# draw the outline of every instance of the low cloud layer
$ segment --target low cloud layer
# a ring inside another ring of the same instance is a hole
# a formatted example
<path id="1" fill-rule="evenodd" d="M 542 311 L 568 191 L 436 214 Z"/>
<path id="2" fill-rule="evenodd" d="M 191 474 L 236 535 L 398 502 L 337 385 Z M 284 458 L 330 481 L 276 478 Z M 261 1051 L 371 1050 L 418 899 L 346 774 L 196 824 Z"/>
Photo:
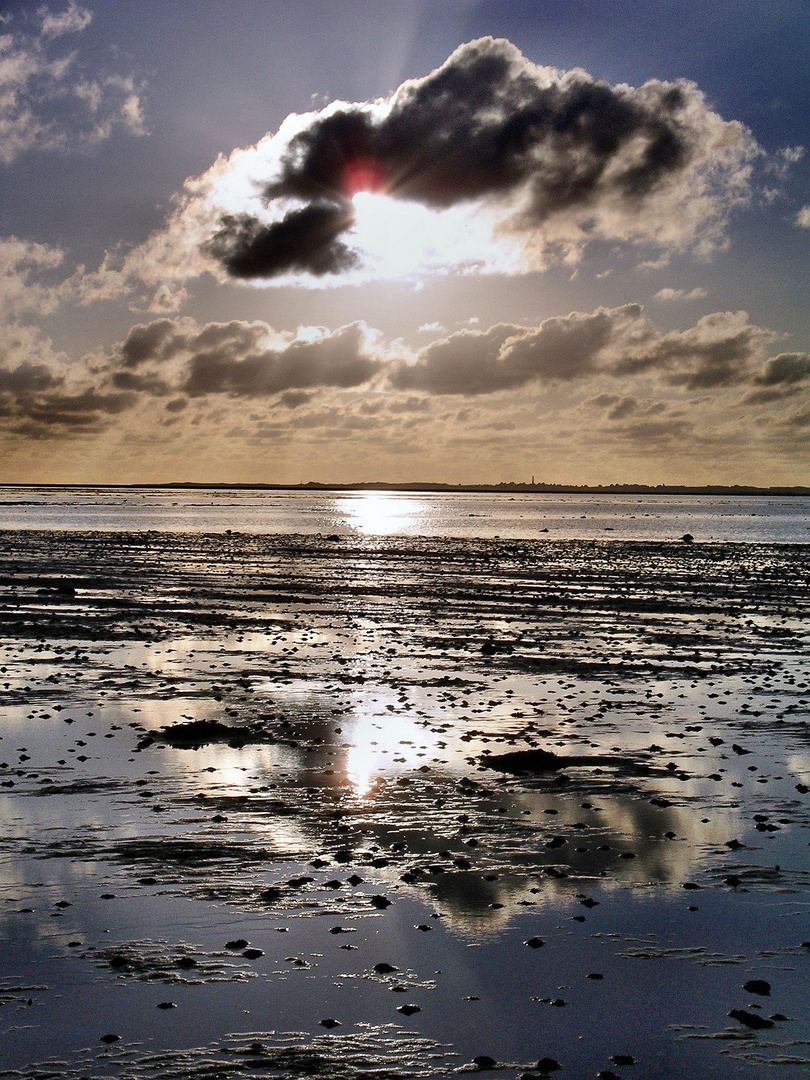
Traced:
<path id="1" fill-rule="evenodd" d="M 404 347 L 388 344 L 361 322 L 332 331 L 311 327 L 283 336 L 263 322 L 233 321 L 202 326 L 190 319 L 162 319 L 134 327 L 97 369 L 112 386 L 156 395 L 175 394 L 265 398 L 288 391 L 362 387 L 374 382 L 390 391 L 416 391 L 435 396 L 478 397 L 538 384 L 570 387 L 600 378 L 611 380 L 652 379 L 664 387 L 689 391 L 715 391 L 730 387 L 803 385 L 810 377 L 805 354 L 783 354 L 766 361 L 767 349 L 778 336 L 751 323 L 744 312 L 713 313 L 684 331 L 662 332 L 647 318 L 640 304 L 630 304 L 617 308 L 550 318 L 533 327 L 502 323 L 483 330 L 465 329 L 441 338 L 406 356 Z"/>
<path id="2" fill-rule="evenodd" d="M 597 376 L 613 378 L 651 376 L 670 386 L 692 391 L 738 385 L 750 381 L 774 335 L 749 323 L 746 313 L 717 313 L 701 319 L 696 326 L 685 331 L 661 332 L 646 318 L 640 305 L 633 304 L 614 309 L 601 309 L 591 314 L 576 313 L 546 320 L 534 328 L 503 324 L 484 331 L 464 330 L 432 343 L 420 352 L 415 362 L 396 365 L 390 379 L 399 389 L 415 389 L 434 394 L 478 395 L 514 389 L 533 383 L 568 383 Z"/>
<path id="3" fill-rule="evenodd" d="M 463 265 L 508 274 L 544 269 L 552 259 L 575 260 L 588 242 L 596 239 L 651 244 L 665 250 L 694 248 L 705 254 L 723 243 L 728 212 L 748 198 L 752 161 L 762 153 L 747 128 L 719 117 L 693 83 L 651 81 L 638 88 L 606 83 L 578 69 L 564 72 L 530 63 L 509 41 L 484 38 L 461 46 L 431 75 L 405 82 L 387 98 L 365 103 L 334 103 L 317 112 L 292 116 L 254 147 L 237 151 L 188 184 L 186 197 L 166 227 L 133 255 L 129 269 L 155 285 L 209 271 L 222 279 L 317 283 L 366 280 L 380 269 L 364 246 L 352 198 L 360 190 L 441 215 L 458 214 L 458 231 L 477 232 L 476 241 L 448 253 L 446 269 Z"/>
<path id="4" fill-rule="evenodd" d="M 137 405 L 137 397 L 111 387 L 88 360 L 78 365 L 70 365 L 66 356 L 55 349 L 50 339 L 35 327 L 10 324 L 4 327 L 0 344 L 0 425 L 4 430 L 36 439 L 101 432 L 109 425 L 110 419 Z"/>
<path id="5" fill-rule="evenodd" d="M 193 397 L 224 394 L 234 397 L 266 397 L 290 391 L 321 387 L 349 388 L 367 383 L 381 369 L 382 361 L 375 356 L 374 337 L 361 322 L 329 332 L 319 328 L 307 328 L 294 337 L 277 333 L 265 323 L 236 321 L 199 327 L 192 319 L 162 320 L 135 327 L 106 363 L 106 377 L 119 389 L 143 391 L 156 396 L 181 393 Z"/>
<path id="6" fill-rule="evenodd" d="M 528 401 L 553 412 L 549 425 L 590 399 L 602 424 L 618 439 L 677 439 L 698 414 L 741 434 L 752 417 L 801 435 L 810 407 L 810 355 L 799 352 L 770 353 L 778 335 L 752 324 L 744 312 L 720 312 L 704 317 L 688 329 L 665 332 L 654 325 L 637 303 L 548 319 L 533 327 L 505 323 L 447 334 L 416 350 L 388 341 L 361 322 L 331 330 L 303 326 L 295 334 L 278 332 L 262 320 L 201 324 L 190 318 L 164 318 L 134 326 L 122 342 L 71 365 L 36 328 L 9 326 L 0 346 L 0 422 L 5 430 L 40 438 L 99 433 L 143 413 L 149 424 L 209 424 L 214 439 L 224 418 L 285 437 L 297 430 L 336 430 L 362 438 L 387 417 L 397 426 L 405 415 L 431 417 L 438 428 L 487 422 L 494 446 L 509 431 L 533 422 L 523 414 Z M 578 418 L 579 439 L 588 442 L 589 422 Z M 452 420 L 441 419 L 449 401 Z"/>

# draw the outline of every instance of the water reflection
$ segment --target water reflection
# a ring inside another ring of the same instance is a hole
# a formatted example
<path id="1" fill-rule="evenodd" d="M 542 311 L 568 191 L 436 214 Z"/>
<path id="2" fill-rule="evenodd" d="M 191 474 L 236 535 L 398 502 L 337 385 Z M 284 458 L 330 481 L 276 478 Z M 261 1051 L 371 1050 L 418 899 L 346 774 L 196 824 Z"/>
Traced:
<path id="1" fill-rule="evenodd" d="M 352 724 L 342 770 L 350 784 L 356 798 L 363 800 L 388 776 L 410 774 L 424 766 L 428 750 L 434 751 L 447 744 L 438 741 L 424 726 L 390 704 L 391 712 L 386 715 L 379 715 L 366 711 L 367 706 L 361 705 L 359 713 Z"/>
<path id="2" fill-rule="evenodd" d="M 703 723 L 681 726 L 701 705 L 686 683 L 655 682 L 670 701 L 655 740 L 671 742 L 655 773 L 638 775 L 611 768 L 581 768 L 525 780 L 482 768 L 486 750 L 535 743 L 561 747 L 572 734 L 570 701 L 587 721 L 588 747 L 635 756 L 652 740 L 651 719 L 638 723 L 644 693 L 622 686 L 609 716 L 602 708 L 611 684 L 529 677 L 468 654 L 462 679 L 441 652 L 419 653 L 412 635 L 407 646 L 387 615 L 321 627 L 316 618 L 260 633 L 173 638 L 116 649 L 61 654 L 58 666 L 40 645 L 3 656 L 12 668 L 37 666 L 43 693 L 66 667 L 95 670 L 105 696 L 93 709 L 62 692 L 68 710 L 31 713 L 29 705 L 7 706 L 4 749 L 15 798 L 0 809 L 11 852 L 5 888 L 28 887 L 31 868 L 61 855 L 74 888 L 86 857 L 139 880 L 147 867 L 156 879 L 251 909 L 267 909 L 262 886 L 280 890 L 275 904 L 286 913 L 302 909 L 353 915 L 363 909 L 363 895 L 346 887 L 351 866 L 372 889 L 405 892 L 442 908 L 446 925 L 466 934 L 489 934 L 513 922 L 524 906 L 558 902 L 597 880 L 604 886 L 679 885 L 728 853 L 727 842 L 751 832 L 730 789 L 768 781 L 768 759 L 727 750 L 739 733 L 714 746 Z M 163 728 L 207 720 L 224 725 L 226 734 L 185 750 L 160 739 Z M 784 762 L 793 777 L 807 779 L 807 756 L 796 752 Z M 749 683 L 726 682 L 729 701 L 747 702 Z M 255 732 L 244 746 L 229 739 L 232 727 Z M 291 890 L 284 884 L 293 877 L 307 882 Z M 678 758 L 678 768 L 666 771 L 667 757 Z"/>
<path id="3" fill-rule="evenodd" d="M 396 493 L 366 492 L 349 494 L 336 500 L 336 506 L 339 512 L 344 514 L 350 527 L 361 534 L 371 536 L 413 534 L 424 530 L 419 530 L 419 522 L 426 518 L 429 508 L 425 501 Z"/>
<path id="4" fill-rule="evenodd" d="M 805 550 L 701 545 L 558 545 L 363 541 L 399 519 L 422 531 L 414 498 L 373 493 L 344 499 L 344 517 L 316 521 L 321 538 L 6 533 L 0 540 L 0 599 L 7 605 L 0 659 L 0 957 L 9 1023 L 18 1007 L 37 1009 L 10 1030 L 2 1069 L 98 1041 L 113 1023 L 123 1046 L 193 1045 L 272 1020 L 277 1029 L 320 1030 L 325 1016 L 356 1032 L 363 1023 L 405 1024 L 397 1003 L 415 1001 L 422 1010 L 410 1024 L 449 1024 L 437 1034 L 452 1047 L 471 1033 L 456 1064 L 486 1052 L 505 1062 L 525 1060 L 526 1032 L 540 1031 L 533 1061 L 557 1048 L 542 1002 L 564 986 L 573 1008 L 554 1010 L 554 1025 L 570 1021 L 565 1075 L 596 1075 L 618 1050 L 661 1046 L 660 1031 L 639 1039 L 637 1015 L 715 1025 L 742 997 L 743 970 L 693 968 L 688 979 L 673 969 L 675 958 L 707 945 L 774 979 L 774 1008 L 802 1016 L 800 907 L 807 895 L 808 763 L 805 716 L 809 685 L 801 617 L 807 571 Z M 486 756 L 530 747 L 601 759 L 546 774 L 509 776 L 486 767 Z M 180 1024 L 154 1008 L 170 991 L 152 981 L 171 959 Z M 576 1062 L 570 1049 L 605 1035 L 600 1061 Z M 631 961 L 625 945 L 650 929 L 642 948 L 656 963 Z M 207 735 L 196 745 L 163 729 L 194 724 Z M 539 955 L 520 944 L 540 934 L 549 944 Z M 604 993 L 586 981 L 588 972 L 604 974 Z M 351 543 L 328 542 L 324 534 L 349 531 Z M 514 1044 L 492 1041 L 511 1023 Z M 694 1000 L 714 1011 L 705 1017 L 689 1011 Z M 297 1058 L 284 1075 L 309 1073 Z M 394 980 L 407 983 L 407 998 L 396 998 Z M 256 1052 L 257 1069 L 266 1075 L 269 1058 Z M 712 1075 L 709 1061 L 689 1075 Z"/>

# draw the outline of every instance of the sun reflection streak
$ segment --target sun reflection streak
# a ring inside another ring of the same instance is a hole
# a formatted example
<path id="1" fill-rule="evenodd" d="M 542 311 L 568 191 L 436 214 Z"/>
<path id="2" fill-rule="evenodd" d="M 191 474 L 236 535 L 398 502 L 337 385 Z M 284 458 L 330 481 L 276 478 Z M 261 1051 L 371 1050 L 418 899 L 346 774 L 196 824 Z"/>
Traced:
<path id="1" fill-rule="evenodd" d="M 347 516 L 350 527 L 366 535 L 374 535 L 411 534 L 418 530 L 418 522 L 426 516 L 427 506 L 424 501 L 397 494 L 371 492 L 367 493 L 351 494 L 338 500 L 338 509 Z"/>
<path id="2" fill-rule="evenodd" d="M 354 742 L 348 750 L 345 769 L 347 778 L 352 787 L 353 793 L 360 800 L 365 799 L 371 792 L 378 769 L 379 755 L 375 741 L 371 737 L 374 730 L 369 717 L 361 717 L 358 722 L 352 735 Z"/>

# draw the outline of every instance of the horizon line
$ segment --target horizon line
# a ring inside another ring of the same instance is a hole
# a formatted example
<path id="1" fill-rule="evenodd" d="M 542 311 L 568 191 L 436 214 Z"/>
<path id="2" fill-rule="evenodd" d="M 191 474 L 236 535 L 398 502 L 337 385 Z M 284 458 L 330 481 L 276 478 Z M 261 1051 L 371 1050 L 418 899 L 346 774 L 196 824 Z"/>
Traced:
<path id="1" fill-rule="evenodd" d="M 517 481 L 506 481 L 493 484 L 430 482 L 406 482 L 368 481 L 348 483 L 333 483 L 310 481 L 293 484 L 254 481 L 242 482 L 200 481 L 135 482 L 121 483 L 70 482 L 66 483 L 26 481 L 18 482 L 0 482 L 0 490 L 12 488 L 129 490 L 153 489 L 164 490 L 204 490 L 311 491 L 374 491 L 484 493 L 515 492 L 523 493 L 590 494 L 733 495 L 767 495 L 810 496 L 810 486 L 798 485 L 695 484 L 691 485 L 619 483 L 599 484 L 532 483 Z"/>

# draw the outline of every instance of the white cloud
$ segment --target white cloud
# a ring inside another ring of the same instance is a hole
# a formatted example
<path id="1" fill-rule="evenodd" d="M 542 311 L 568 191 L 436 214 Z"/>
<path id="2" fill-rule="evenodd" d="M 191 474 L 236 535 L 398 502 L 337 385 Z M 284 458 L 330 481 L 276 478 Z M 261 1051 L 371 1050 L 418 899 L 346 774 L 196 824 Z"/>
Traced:
<path id="1" fill-rule="evenodd" d="M 45 6 L 39 9 L 38 14 L 42 21 L 42 36 L 49 39 L 56 38 L 68 33 L 75 33 L 84 30 L 92 20 L 92 13 L 87 9 L 80 7 L 74 0 L 71 1 L 67 9 L 60 13 L 52 14 Z"/>
<path id="2" fill-rule="evenodd" d="M 791 147 L 784 147 L 775 152 L 769 159 L 766 165 L 766 171 L 782 180 L 786 179 L 792 166 L 799 162 L 805 155 L 805 147 L 799 145 Z"/>
<path id="3" fill-rule="evenodd" d="M 801 209 L 797 215 L 795 223 L 798 227 L 805 228 L 810 228 L 810 204 Z"/>
<path id="4" fill-rule="evenodd" d="M 704 298 L 708 295 L 706 290 L 701 287 L 696 287 L 689 291 L 668 287 L 660 290 L 655 294 L 655 299 L 662 301 L 695 300 Z"/>
<path id="5" fill-rule="evenodd" d="M 74 266 L 69 272 L 65 265 L 65 252 L 57 247 L 11 237 L 0 237 L 0 322 L 24 318 L 48 316 L 66 304 L 75 303 L 82 307 L 97 302 L 120 298 L 128 294 L 130 286 L 120 268 L 120 260 L 114 256 L 106 256 L 97 270 L 88 273 L 83 265 Z"/>
<path id="6" fill-rule="evenodd" d="M 0 240 L 0 320 L 17 319 L 22 315 L 49 315 L 61 304 L 65 289 L 65 283 L 50 284 L 39 280 L 41 276 L 57 270 L 64 262 L 64 252 L 58 248 L 10 237 Z"/>
<path id="7" fill-rule="evenodd" d="M 117 125 L 133 134 L 142 136 L 146 132 L 142 101 L 143 85 L 130 76 L 102 73 L 92 76 L 88 74 L 79 52 L 57 53 L 58 41 L 65 34 L 82 32 L 90 23 L 91 13 L 72 2 L 65 11 L 55 15 L 41 8 L 42 32 L 38 37 L 23 32 L 0 34 L 0 162 L 10 165 L 24 153 L 32 151 L 69 151 L 106 140 Z"/>

